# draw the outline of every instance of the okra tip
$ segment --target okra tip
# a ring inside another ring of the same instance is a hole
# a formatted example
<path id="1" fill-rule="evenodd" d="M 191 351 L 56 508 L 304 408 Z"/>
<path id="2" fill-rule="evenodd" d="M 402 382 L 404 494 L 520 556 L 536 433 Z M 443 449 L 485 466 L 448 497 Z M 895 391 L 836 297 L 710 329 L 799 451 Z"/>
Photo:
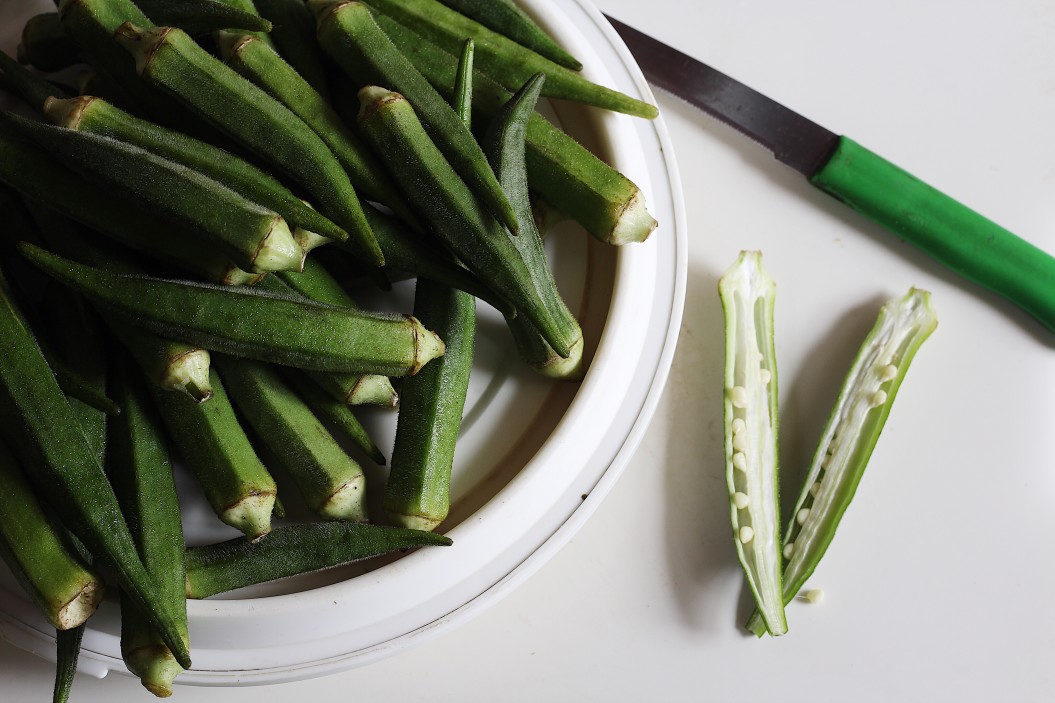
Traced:
<path id="1" fill-rule="evenodd" d="M 256 542 L 267 536 L 272 531 L 271 520 L 276 494 L 273 490 L 269 492 L 258 492 L 247 496 L 225 509 L 220 517 L 223 522 L 241 531 L 251 542 Z"/>
<path id="2" fill-rule="evenodd" d="M 61 630 L 68 630 L 82 625 L 97 609 L 103 598 L 105 588 L 101 581 L 92 579 L 69 601 L 60 608 L 55 615 L 55 628 Z"/>
<path id="3" fill-rule="evenodd" d="M 570 348 L 570 352 L 568 358 L 563 358 L 555 354 L 547 362 L 533 366 L 534 370 L 545 377 L 559 380 L 574 381 L 582 380 L 585 373 L 585 367 L 583 358 L 584 344 L 584 339 L 580 336 L 578 340 L 574 342 Z"/>
<path id="4" fill-rule="evenodd" d="M 137 648 L 122 655 L 125 663 L 130 672 L 137 676 L 144 687 L 157 697 L 162 698 L 171 696 L 173 691 L 172 684 L 178 675 L 184 671 L 172 655 L 169 649 L 162 644 L 158 643 Z"/>
<path id="5" fill-rule="evenodd" d="M 414 326 L 414 359 L 413 364 L 407 375 L 414 375 L 428 362 L 443 355 L 446 350 L 445 343 L 436 333 L 425 328 L 417 318 L 411 315 L 407 315 L 407 319 Z"/>
<path id="6" fill-rule="evenodd" d="M 656 221 L 648 211 L 644 196 L 640 190 L 635 190 L 634 194 L 623 206 L 617 217 L 616 222 L 607 238 L 608 243 L 616 245 L 645 241 L 658 225 Z"/>

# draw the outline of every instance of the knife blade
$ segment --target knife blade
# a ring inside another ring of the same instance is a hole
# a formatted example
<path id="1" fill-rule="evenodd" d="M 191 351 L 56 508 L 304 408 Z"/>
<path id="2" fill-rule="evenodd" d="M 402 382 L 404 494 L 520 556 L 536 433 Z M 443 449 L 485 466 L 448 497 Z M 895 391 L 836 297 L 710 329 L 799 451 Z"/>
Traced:
<path id="1" fill-rule="evenodd" d="M 802 174 L 813 185 L 891 231 L 966 278 L 1006 298 L 1038 320 L 1047 329 L 1055 332 L 1055 259 L 1042 250 L 948 196 L 847 137 L 827 129 L 719 71 L 611 17 L 605 16 L 626 44 L 650 83 L 680 98 L 759 143 L 781 161 Z"/>

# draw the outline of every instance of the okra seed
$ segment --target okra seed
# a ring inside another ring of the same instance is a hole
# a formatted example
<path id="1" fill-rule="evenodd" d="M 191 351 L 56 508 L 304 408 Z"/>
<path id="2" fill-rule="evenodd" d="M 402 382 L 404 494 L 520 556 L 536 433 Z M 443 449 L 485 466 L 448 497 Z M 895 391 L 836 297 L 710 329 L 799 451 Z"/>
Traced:
<path id="1" fill-rule="evenodd" d="M 812 496 L 816 497 L 820 491 L 821 487 L 820 481 L 816 481 L 818 482 L 813 483 L 809 490 L 809 491 Z"/>
<path id="2" fill-rule="evenodd" d="M 783 556 L 785 559 L 789 559 L 793 556 L 795 544 L 793 542 L 789 542 L 784 545 L 783 550 Z"/>
<path id="3" fill-rule="evenodd" d="M 767 369 L 760 369 L 760 378 L 763 384 L 767 385 L 770 383 L 772 376 L 771 372 Z"/>
<path id="4" fill-rule="evenodd" d="M 812 604 L 818 603 L 823 599 L 824 593 L 822 589 L 810 589 L 803 594 L 804 599 L 808 602 Z"/>
<path id="5" fill-rule="evenodd" d="M 739 539 L 742 544 L 746 544 L 752 541 L 754 534 L 753 529 L 749 526 L 744 526 L 739 529 Z"/>
<path id="6" fill-rule="evenodd" d="M 891 364 L 888 364 L 880 368 L 879 375 L 880 382 L 887 382 L 894 379 L 897 375 L 897 367 Z"/>
<path id="7" fill-rule="evenodd" d="M 742 452 L 746 450 L 748 444 L 745 431 L 734 431 L 732 439 L 732 446 L 735 451 Z"/>
<path id="8" fill-rule="evenodd" d="M 733 496 L 733 502 L 735 506 L 739 509 L 744 509 L 749 505 L 749 499 L 746 493 L 740 492 L 736 492 Z"/>
<path id="9" fill-rule="evenodd" d="M 869 400 L 870 407 L 877 407 L 883 405 L 887 399 L 887 393 L 882 390 L 878 390 L 870 395 Z"/>
<path id="10" fill-rule="evenodd" d="M 796 517 L 796 521 L 801 525 L 805 523 L 809 516 L 811 512 L 809 508 L 802 508 L 797 512 Z"/>
<path id="11" fill-rule="evenodd" d="M 734 468 L 740 471 L 746 472 L 746 455 L 742 452 L 735 452 L 732 458 L 732 461 Z"/>
<path id="12" fill-rule="evenodd" d="M 734 434 L 740 433 L 746 430 L 746 422 L 741 418 L 735 418 L 732 422 L 732 430 Z"/>
<path id="13" fill-rule="evenodd" d="M 742 386 L 734 386 L 731 391 L 731 399 L 732 405 L 736 408 L 742 408 L 746 407 L 748 401 L 747 390 Z"/>

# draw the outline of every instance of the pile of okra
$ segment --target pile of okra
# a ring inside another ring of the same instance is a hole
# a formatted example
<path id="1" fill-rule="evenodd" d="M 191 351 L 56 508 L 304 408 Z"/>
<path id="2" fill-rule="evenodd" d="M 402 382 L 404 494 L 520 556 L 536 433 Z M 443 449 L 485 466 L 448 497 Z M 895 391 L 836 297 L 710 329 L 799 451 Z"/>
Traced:
<path id="1" fill-rule="evenodd" d="M 637 186 L 540 116 L 538 100 L 551 97 L 653 119 L 655 107 L 583 79 L 580 64 L 509 0 L 64 0 L 25 23 L 16 58 L 0 53 L 0 88 L 20 100 L 17 108 L 0 112 L 0 413 L 0 554 L 58 634 L 57 701 L 67 697 L 83 629 L 109 586 L 121 604 L 121 650 L 128 668 L 156 695 L 167 696 L 177 675 L 191 665 L 185 600 L 406 549 L 451 543 L 435 531 L 447 515 L 454 448 L 472 365 L 477 299 L 501 311 L 521 360 L 544 376 L 575 382 L 585 371 L 583 332 L 554 283 L 540 229 L 561 219 L 575 220 L 587 234 L 613 246 L 645 240 L 656 225 Z M 244 534 L 221 544 L 186 546 L 172 469 L 174 459 L 191 470 L 218 519 Z M 386 464 L 386 457 L 359 422 L 354 408 L 364 404 L 386 405 L 399 414 L 379 514 L 368 514 L 362 461 Z M 396 314 L 364 310 L 354 301 L 352 281 L 387 289 L 395 279 L 414 277 L 413 309 Z M 286 521 L 271 469 L 278 469 L 295 489 L 281 498 L 312 518 Z"/>

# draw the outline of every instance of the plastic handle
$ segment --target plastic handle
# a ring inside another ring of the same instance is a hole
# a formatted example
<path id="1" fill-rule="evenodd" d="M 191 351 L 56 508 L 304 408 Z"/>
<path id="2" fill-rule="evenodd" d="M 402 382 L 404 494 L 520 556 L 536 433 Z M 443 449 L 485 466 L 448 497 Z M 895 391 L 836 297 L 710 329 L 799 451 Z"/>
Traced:
<path id="1" fill-rule="evenodd" d="M 885 226 L 961 275 L 1003 296 L 1029 313 L 1050 330 L 1055 331 L 1055 258 L 949 197 L 848 138 L 842 136 L 832 158 L 809 180 L 812 184 L 835 197 L 867 217 Z"/>

